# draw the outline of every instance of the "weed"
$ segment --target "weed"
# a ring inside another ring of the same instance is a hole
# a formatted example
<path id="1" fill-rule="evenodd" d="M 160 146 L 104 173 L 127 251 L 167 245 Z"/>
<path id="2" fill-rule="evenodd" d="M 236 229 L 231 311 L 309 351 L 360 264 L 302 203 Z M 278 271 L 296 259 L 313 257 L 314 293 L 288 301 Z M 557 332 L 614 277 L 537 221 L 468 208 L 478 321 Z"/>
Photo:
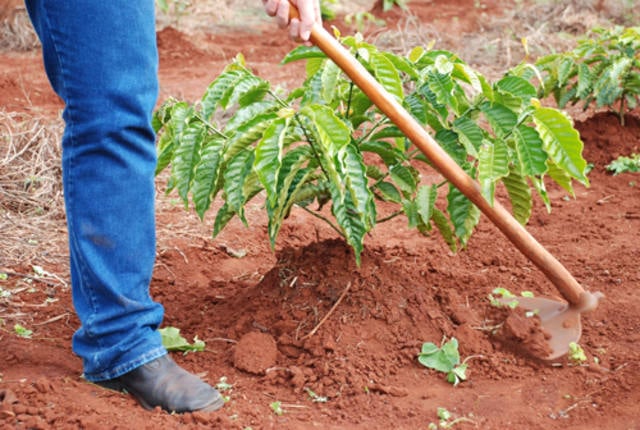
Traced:
<path id="1" fill-rule="evenodd" d="M 467 379 L 466 372 L 468 366 L 467 361 L 476 356 L 470 356 L 461 363 L 458 348 L 458 342 L 456 338 L 452 338 L 446 342 L 439 348 L 431 342 L 423 343 L 421 352 L 418 356 L 418 361 L 426 367 L 445 373 L 447 377 L 447 381 L 454 385 L 454 386 Z"/>
<path id="2" fill-rule="evenodd" d="M 382 0 L 383 11 L 385 12 L 390 10 L 394 7 L 398 7 L 404 10 L 408 9 L 407 8 L 407 0 Z"/>
<path id="3" fill-rule="evenodd" d="M 569 347 L 568 358 L 571 363 L 575 365 L 579 365 L 585 363 L 587 360 L 586 354 L 580 345 L 575 342 L 570 342 Z"/>
<path id="4" fill-rule="evenodd" d="M 233 386 L 233 385 L 228 383 L 227 381 L 227 377 L 226 376 L 222 376 L 219 380 L 215 387 L 221 394 L 223 399 L 225 403 L 230 401 L 230 396 Z"/>
<path id="5" fill-rule="evenodd" d="M 519 303 L 515 294 L 504 288 L 498 287 L 493 290 L 488 296 L 491 305 L 495 307 L 501 307 L 506 306 L 512 309 L 515 309 Z M 520 293 L 522 297 L 533 297 L 533 293 L 528 291 L 524 291 Z"/>
<path id="6" fill-rule="evenodd" d="M 205 342 L 195 337 L 192 345 L 185 338 L 180 335 L 180 329 L 173 327 L 167 327 L 158 330 L 161 335 L 163 345 L 167 351 L 182 351 L 185 355 L 189 352 L 204 351 L 205 347 Z"/>
<path id="7" fill-rule="evenodd" d="M 305 391 L 306 391 L 313 402 L 324 403 L 328 402 L 328 398 L 325 396 L 320 396 L 313 391 L 309 388 L 305 386 Z"/>
<path id="8" fill-rule="evenodd" d="M 460 417 L 453 419 L 453 415 L 447 409 L 442 407 L 437 407 L 437 416 L 439 420 L 437 424 L 432 422 L 428 425 L 428 429 L 430 430 L 449 429 L 453 428 L 457 424 L 463 422 L 467 422 L 474 423 L 474 421 L 468 418 L 464 417 Z"/>
<path id="9" fill-rule="evenodd" d="M 623 173 L 630 173 L 640 172 L 640 154 L 632 154 L 630 157 L 622 156 L 619 157 L 606 166 L 607 170 L 612 172 L 614 176 Z"/>
<path id="10" fill-rule="evenodd" d="M 281 416 L 284 414 L 284 410 L 282 408 L 281 402 L 279 401 L 275 401 L 270 404 L 270 407 L 275 414 L 279 416 Z"/>
<path id="11" fill-rule="evenodd" d="M 28 329 L 23 326 L 19 324 L 15 324 L 14 326 L 14 330 L 15 334 L 21 337 L 26 338 L 31 338 L 33 331 L 29 329 Z"/>

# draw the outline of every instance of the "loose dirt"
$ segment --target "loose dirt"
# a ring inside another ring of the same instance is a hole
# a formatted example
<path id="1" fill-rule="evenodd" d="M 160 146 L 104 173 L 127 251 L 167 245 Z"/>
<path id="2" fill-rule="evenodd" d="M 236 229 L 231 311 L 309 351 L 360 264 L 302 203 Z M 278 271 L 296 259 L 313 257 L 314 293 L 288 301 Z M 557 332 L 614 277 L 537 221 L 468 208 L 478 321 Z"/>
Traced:
<path id="1" fill-rule="evenodd" d="M 593 166 L 588 189 L 577 184 L 574 198 L 558 187 L 550 186 L 551 213 L 537 200 L 528 229 L 588 290 L 604 292 L 606 298 L 594 312 L 583 316 L 584 331 L 580 343 L 589 358 L 584 365 L 572 365 L 565 357 L 550 363 L 534 359 L 513 338 L 530 336 L 528 324 L 509 317 L 507 332 L 503 325 L 507 316 L 490 305 L 487 296 L 496 287 L 556 297 L 555 287 L 484 218 L 466 250 L 453 256 L 438 235 L 426 239 L 407 229 L 403 219 L 381 224 L 366 238 L 361 267 L 356 266 L 351 252 L 332 230 L 301 210 L 294 210 L 283 226 L 275 251 L 269 249 L 266 220 L 258 203 L 248 209 L 249 228 L 233 221 L 217 239 L 210 239 L 211 218 L 202 223 L 161 192 L 164 177 L 158 178 L 158 257 L 151 287 L 152 295 L 166 307 L 165 325 L 177 326 L 189 341 L 196 336 L 206 342 L 205 352 L 173 355 L 177 362 L 215 385 L 222 380 L 233 386 L 223 393 L 230 399 L 219 413 L 174 415 L 141 409 L 131 397 L 84 382 L 80 360 L 70 350 L 71 337 L 78 326 L 68 288 L 56 278 L 31 279 L 19 274 L 33 273 L 30 264 L 40 264 L 50 273 L 67 280 L 66 254 L 50 256 L 42 243 L 43 260 L 5 267 L 0 241 L 0 267 L 11 274 L 0 286 L 16 293 L 0 299 L 0 428 L 162 429 L 167 428 L 276 429 L 424 429 L 437 421 L 437 407 L 447 408 L 455 418 L 464 418 L 455 429 L 640 429 L 637 405 L 640 401 L 640 270 L 637 257 L 640 240 L 640 176 L 633 174 L 610 175 L 604 167 L 617 156 L 640 152 L 640 111 L 628 116 L 624 129 L 613 114 L 588 112 L 576 124 L 585 144 L 584 156 Z M 191 35 L 168 26 L 159 32 L 161 99 L 171 96 L 195 100 L 236 53 L 243 52 L 249 66 L 265 77 L 284 86 L 298 85 L 304 73 L 302 65 L 279 66 L 279 59 L 294 46 L 271 22 L 244 32 L 235 29 Z M 38 51 L 0 53 L 0 105 L 6 111 L 20 111 L 57 121 L 62 105 L 47 84 Z M 486 27 L 487 14 L 500 17 L 502 3 L 488 1 L 477 16 L 467 11 L 476 9 L 476 2 L 458 0 L 441 7 L 430 1 L 408 3 L 414 17 L 452 38 L 451 27 L 466 37 Z M 456 336 L 463 359 L 469 357 L 468 380 L 454 387 L 440 374 L 421 366 L 416 358 L 423 342 L 439 342 Z M 12 330 L 17 322 L 35 331 L 31 339 L 18 338 Z M 380 13 L 391 25 L 403 22 L 401 12 Z M 280 401 L 281 415 L 271 407 Z M 56 239 L 65 241 L 63 230 Z"/>

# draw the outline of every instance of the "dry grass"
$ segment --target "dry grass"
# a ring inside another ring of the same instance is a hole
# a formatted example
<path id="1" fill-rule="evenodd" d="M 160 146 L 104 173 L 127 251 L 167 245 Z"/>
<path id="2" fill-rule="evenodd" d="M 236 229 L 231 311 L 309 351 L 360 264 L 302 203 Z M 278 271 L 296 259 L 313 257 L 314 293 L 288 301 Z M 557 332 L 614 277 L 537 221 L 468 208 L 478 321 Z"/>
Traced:
<path id="1" fill-rule="evenodd" d="M 11 51 L 25 51 L 33 49 L 40 45 L 36 34 L 32 26 L 23 3 L 18 6 L 12 7 L 10 11 L 0 11 L 0 41 L 0 50 Z"/>
<path id="2" fill-rule="evenodd" d="M 67 254 L 61 178 L 61 159 L 60 140 L 63 128 L 61 120 L 53 121 L 22 114 L 0 112 L 0 230 L 2 234 L 0 244 L 0 267 L 28 267 L 33 264 L 42 265 L 47 263 L 56 266 L 65 262 Z"/>

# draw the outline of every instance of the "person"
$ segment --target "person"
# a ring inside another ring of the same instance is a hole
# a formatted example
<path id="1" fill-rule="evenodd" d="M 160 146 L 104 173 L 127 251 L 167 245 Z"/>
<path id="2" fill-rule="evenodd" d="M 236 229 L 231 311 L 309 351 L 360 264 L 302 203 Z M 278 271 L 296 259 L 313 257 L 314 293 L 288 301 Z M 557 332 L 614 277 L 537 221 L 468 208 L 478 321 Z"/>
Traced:
<path id="1" fill-rule="evenodd" d="M 152 114 L 158 99 L 158 55 L 156 42 L 154 0 L 66 1 L 25 0 L 28 13 L 41 43 L 45 70 L 52 87 L 65 103 L 63 114 L 65 129 L 62 139 L 63 184 L 68 233 L 73 304 L 81 325 L 72 338 L 73 351 L 82 358 L 84 379 L 102 386 L 131 393 L 147 410 L 159 407 L 170 412 L 213 411 L 223 407 L 223 398 L 213 387 L 180 367 L 167 354 L 157 330 L 163 319 L 164 308 L 150 297 L 149 286 L 155 259 L 154 171 L 156 164 L 155 136 L 151 124 Z M 279 27 L 288 27 L 291 38 L 308 42 L 311 26 L 321 21 L 318 0 L 291 0 L 299 8 L 300 18 L 289 19 L 289 2 L 285 0 L 263 0 L 265 12 L 275 17 Z"/>

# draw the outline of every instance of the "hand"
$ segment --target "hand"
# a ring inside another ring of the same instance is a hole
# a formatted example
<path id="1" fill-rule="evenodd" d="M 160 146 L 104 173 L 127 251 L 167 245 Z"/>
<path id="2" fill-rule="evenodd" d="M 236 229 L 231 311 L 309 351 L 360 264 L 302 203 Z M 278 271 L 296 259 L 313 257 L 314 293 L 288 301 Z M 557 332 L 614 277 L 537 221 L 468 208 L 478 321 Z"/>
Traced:
<path id="1" fill-rule="evenodd" d="M 280 28 L 288 28 L 291 39 L 298 41 L 308 42 L 313 24 L 322 24 L 320 9 L 319 0 L 263 0 L 266 13 L 270 16 L 275 16 L 277 23 Z M 290 19 L 290 2 L 296 6 L 299 12 L 299 18 L 294 18 Z"/>

